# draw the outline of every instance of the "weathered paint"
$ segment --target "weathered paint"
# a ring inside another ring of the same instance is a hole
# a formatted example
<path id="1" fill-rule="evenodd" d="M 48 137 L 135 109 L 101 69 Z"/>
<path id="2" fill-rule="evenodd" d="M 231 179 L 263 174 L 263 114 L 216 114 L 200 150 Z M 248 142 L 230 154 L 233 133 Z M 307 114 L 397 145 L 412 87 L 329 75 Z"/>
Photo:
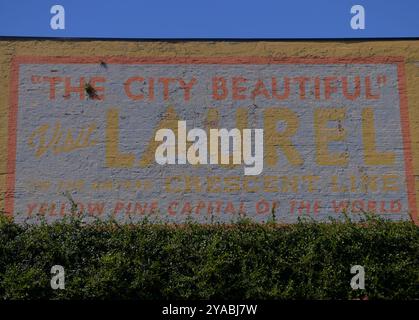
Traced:
<path id="1" fill-rule="evenodd" d="M 344 211 L 356 219 L 364 209 L 394 220 L 412 219 L 417 223 L 419 99 L 414 88 L 419 72 L 418 41 L 406 41 L 345 43 L 320 42 L 185 42 L 179 43 L 147 42 L 1 41 L 0 48 L 1 88 L 8 88 L 0 98 L 1 113 L 1 164 L 2 208 L 20 222 L 39 213 L 54 221 L 71 211 L 71 198 L 87 213 L 104 217 L 109 215 L 121 220 L 138 220 L 147 215 L 169 221 L 183 221 L 188 217 L 201 222 L 215 220 L 228 221 L 242 213 L 258 222 L 274 218 L 279 222 L 288 223 L 305 214 L 323 220 L 329 217 L 342 217 L 342 204 L 350 205 Z M 158 127 L 172 127 L 177 119 L 187 121 L 188 127 L 261 128 L 265 129 L 265 167 L 260 176 L 243 176 L 243 166 L 183 165 L 160 166 L 154 162 L 154 133 Z M 103 99 L 89 99 L 84 91 L 81 77 L 95 85 Z M 45 149 L 40 147 L 42 131 L 49 142 L 55 134 L 56 143 Z M 169 82 L 172 90 L 164 91 L 164 77 L 184 80 Z M 286 94 L 285 83 L 289 80 L 291 90 Z M 184 89 L 195 78 L 190 91 Z M 222 95 L 225 84 L 229 94 Z M 276 84 L 279 92 L 271 91 Z"/>

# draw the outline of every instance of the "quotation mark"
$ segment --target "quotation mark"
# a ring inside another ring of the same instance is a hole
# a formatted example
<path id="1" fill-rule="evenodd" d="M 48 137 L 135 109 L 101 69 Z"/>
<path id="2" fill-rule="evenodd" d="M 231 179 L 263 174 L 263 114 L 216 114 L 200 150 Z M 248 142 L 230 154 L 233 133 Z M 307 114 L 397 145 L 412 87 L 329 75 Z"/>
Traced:
<path id="1" fill-rule="evenodd" d="M 42 83 L 43 79 L 41 76 L 33 75 L 31 77 L 31 81 L 33 84 L 37 84 Z"/>

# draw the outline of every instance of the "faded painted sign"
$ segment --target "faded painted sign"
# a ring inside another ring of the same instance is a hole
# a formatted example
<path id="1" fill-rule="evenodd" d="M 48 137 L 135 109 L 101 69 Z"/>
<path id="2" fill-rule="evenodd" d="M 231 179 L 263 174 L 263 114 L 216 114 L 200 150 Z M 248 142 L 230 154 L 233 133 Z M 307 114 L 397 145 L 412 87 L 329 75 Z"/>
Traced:
<path id="1" fill-rule="evenodd" d="M 15 58 L 12 73 L 12 99 L 9 123 L 9 144 L 7 190 L 12 195 L 6 199 L 6 211 L 13 215 L 16 221 L 33 221 L 39 215 L 51 221 L 79 212 L 91 218 L 114 218 L 121 221 L 138 221 L 147 217 L 152 220 L 182 222 L 188 219 L 201 222 L 221 221 L 230 222 L 243 215 L 259 222 L 273 219 L 281 223 L 292 223 L 302 216 L 310 216 L 318 221 L 342 217 L 344 213 L 356 219 L 364 212 L 372 212 L 390 219 L 398 220 L 417 219 L 403 63 L 396 59 L 361 59 L 177 58 L 26 58 Z M 261 128 L 264 132 L 263 171 L 257 175 L 245 175 L 241 164 L 158 164 L 155 160 L 156 147 L 155 134 L 158 129 L 169 128 L 177 133 L 179 120 L 186 121 L 187 128 Z"/>

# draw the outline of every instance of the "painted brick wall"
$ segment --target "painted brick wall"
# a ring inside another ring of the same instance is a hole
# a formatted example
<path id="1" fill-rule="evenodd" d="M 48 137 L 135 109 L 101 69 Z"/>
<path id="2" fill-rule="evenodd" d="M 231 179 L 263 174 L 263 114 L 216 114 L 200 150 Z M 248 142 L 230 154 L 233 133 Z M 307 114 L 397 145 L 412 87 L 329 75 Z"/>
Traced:
<path id="1" fill-rule="evenodd" d="M 364 210 L 394 220 L 413 219 L 417 224 L 419 152 L 419 99 L 418 95 L 419 59 L 419 41 L 328 42 L 190 42 L 0 40 L 0 85 L 3 90 L 0 99 L 0 163 L 1 209 L 17 221 L 35 221 L 41 215 L 52 221 L 78 211 L 85 213 L 87 219 L 113 217 L 121 221 L 139 221 L 146 216 L 153 220 L 180 222 L 190 219 L 204 223 L 214 221 L 231 221 L 242 215 L 261 222 L 273 219 L 281 223 L 293 223 L 302 215 L 315 219 L 342 218 L 344 213 L 357 220 Z M 178 134 L 177 120 L 185 120 L 188 130 L 194 128 L 264 128 L 264 171 L 258 176 L 243 175 L 243 165 L 157 165 L 154 159 L 156 129 L 171 128 Z"/>

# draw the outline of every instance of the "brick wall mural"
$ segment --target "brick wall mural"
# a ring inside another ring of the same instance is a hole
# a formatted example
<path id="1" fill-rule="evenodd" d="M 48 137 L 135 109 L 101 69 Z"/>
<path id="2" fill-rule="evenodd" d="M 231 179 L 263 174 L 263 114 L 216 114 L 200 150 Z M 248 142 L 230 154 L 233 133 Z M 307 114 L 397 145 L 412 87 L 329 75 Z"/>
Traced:
<path id="1" fill-rule="evenodd" d="M 258 222 L 274 220 L 280 223 L 294 223 L 301 217 L 310 217 L 315 220 L 342 219 L 346 216 L 356 220 L 367 212 L 394 220 L 411 220 L 417 223 L 418 121 L 419 100 L 417 94 L 419 72 L 418 41 L 344 43 L 326 42 L 185 42 L 45 41 L 0 41 L 2 130 L 1 153 L 1 206 L 4 213 L 19 222 L 53 221 L 76 214 L 83 214 L 86 220 L 113 218 L 123 222 L 135 222 L 143 220 L 174 222 L 197 221 L 202 223 L 235 221 L 238 217 L 247 217 Z"/>

